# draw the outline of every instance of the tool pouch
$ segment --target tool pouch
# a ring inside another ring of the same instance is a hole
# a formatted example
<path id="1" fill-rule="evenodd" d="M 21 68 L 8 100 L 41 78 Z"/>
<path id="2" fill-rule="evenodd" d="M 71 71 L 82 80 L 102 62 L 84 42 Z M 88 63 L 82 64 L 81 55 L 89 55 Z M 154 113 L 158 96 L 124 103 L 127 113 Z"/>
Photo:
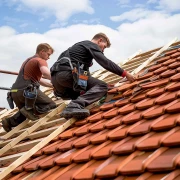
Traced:
<path id="1" fill-rule="evenodd" d="M 7 95 L 7 101 L 9 105 L 10 108 L 13 109 L 14 109 L 14 105 L 12 95 L 11 97 L 11 92 L 8 92 Z"/>
<path id="2" fill-rule="evenodd" d="M 84 70 L 80 67 L 79 62 L 77 65 L 77 69 L 75 66 L 72 71 L 73 77 L 73 90 L 77 92 L 79 92 L 83 90 L 86 91 L 88 78 L 88 72 Z"/>
<path id="3" fill-rule="evenodd" d="M 37 96 L 37 88 L 31 84 L 32 85 L 30 85 L 24 90 L 23 95 L 25 98 L 25 108 L 26 110 L 30 110 L 34 108 L 35 103 Z"/>

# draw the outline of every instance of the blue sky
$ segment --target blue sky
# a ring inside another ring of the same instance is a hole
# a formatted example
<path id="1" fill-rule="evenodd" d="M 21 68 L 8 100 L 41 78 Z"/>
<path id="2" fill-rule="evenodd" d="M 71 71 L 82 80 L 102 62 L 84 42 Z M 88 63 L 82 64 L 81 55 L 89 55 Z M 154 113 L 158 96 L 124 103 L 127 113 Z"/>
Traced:
<path id="1" fill-rule="evenodd" d="M 106 34 L 110 39 L 112 46 L 105 50 L 105 54 L 108 58 L 117 63 L 121 63 L 136 52 L 144 52 L 164 45 L 176 37 L 180 38 L 179 32 L 180 26 L 180 5 L 179 0 L 94 0 L 0 0 L 0 69 L 18 72 L 21 65 L 25 59 L 33 55 L 35 52 L 36 47 L 39 43 L 46 42 L 53 46 L 55 51 L 48 63 L 50 68 L 55 61 L 56 61 L 60 53 L 78 41 L 89 40 L 97 33 L 102 32 Z M 10 87 L 15 80 L 15 76 L 0 74 L 1 82 L 0 86 Z M 0 106 L 6 106 L 5 93 L 7 92 L 0 90 Z M 91 71 L 91 72 L 101 68 L 95 61 Z"/>

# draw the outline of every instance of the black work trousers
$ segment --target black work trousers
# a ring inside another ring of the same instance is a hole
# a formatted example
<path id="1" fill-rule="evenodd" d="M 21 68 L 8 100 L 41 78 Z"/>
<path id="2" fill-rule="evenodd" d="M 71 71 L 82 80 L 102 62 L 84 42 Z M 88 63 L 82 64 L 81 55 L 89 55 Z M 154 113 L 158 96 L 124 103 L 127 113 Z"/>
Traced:
<path id="1" fill-rule="evenodd" d="M 36 100 L 34 110 L 36 112 L 39 114 L 42 114 L 47 112 L 52 109 L 56 107 L 56 105 L 54 101 L 53 101 L 46 95 L 40 90 L 38 89 L 37 99 Z M 25 99 L 23 95 L 23 90 L 20 90 L 20 91 L 12 93 L 12 97 L 15 103 L 18 108 L 19 109 L 20 109 L 25 106 Z M 14 127 L 18 125 L 23 122 L 26 118 L 25 116 L 18 111 L 17 113 L 12 116 L 13 117 L 8 118 L 12 127 Z"/>
<path id="2" fill-rule="evenodd" d="M 68 107 L 73 106 L 73 108 L 76 103 L 82 107 L 85 107 L 98 100 L 103 97 L 107 93 L 108 89 L 108 87 L 106 83 L 93 77 L 89 76 L 87 84 L 87 88 L 85 93 L 81 95 L 80 94 L 79 92 L 75 92 L 73 89 L 73 79 L 72 72 L 70 71 L 61 71 L 53 74 L 51 78 L 52 78 L 52 83 L 55 89 L 55 94 L 63 99 L 72 99 L 71 103 L 68 106 Z"/>

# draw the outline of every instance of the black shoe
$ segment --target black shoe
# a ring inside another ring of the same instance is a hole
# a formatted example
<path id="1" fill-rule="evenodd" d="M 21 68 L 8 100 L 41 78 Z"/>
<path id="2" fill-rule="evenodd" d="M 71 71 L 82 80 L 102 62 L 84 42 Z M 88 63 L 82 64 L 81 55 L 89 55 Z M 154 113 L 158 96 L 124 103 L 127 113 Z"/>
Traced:
<path id="1" fill-rule="evenodd" d="M 34 121 L 35 120 L 36 120 L 40 118 L 34 114 L 32 110 L 26 110 L 25 107 L 24 107 L 20 109 L 20 112 L 27 118 Z"/>
<path id="2" fill-rule="evenodd" d="M 3 120 L 2 121 L 2 126 L 6 132 L 8 132 L 12 130 L 12 128 L 9 122 L 9 119 L 5 119 Z"/>
<path id="3" fill-rule="evenodd" d="M 89 116 L 90 114 L 89 110 L 88 109 L 84 109 L 74 108 L 67 107 L 60 115 L 60 117 L 64 117 L 66 119 L 72 118 L 73 117 L 79 120 L 82 119 L 83 119 Z"/>

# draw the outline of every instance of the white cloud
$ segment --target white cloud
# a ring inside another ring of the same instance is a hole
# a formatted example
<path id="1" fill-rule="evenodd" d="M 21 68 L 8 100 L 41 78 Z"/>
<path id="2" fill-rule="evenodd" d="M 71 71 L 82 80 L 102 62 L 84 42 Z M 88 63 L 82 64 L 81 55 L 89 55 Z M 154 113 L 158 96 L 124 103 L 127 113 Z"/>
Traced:
<path id="1" fill-rule="evenodd" d="M 178 0 L 160 0 L 159 3 L 159 4 L 158 8 L 163 9 L 164 9 L 171 12 L 175 11 L 180 10 L 180 1 Z"/>
<path id="2" fill-rule="evenodd" d="M 71 16 L 74 14 L 83 12 L 86 13 L 91 14 L 95 12 L 91 6 L 91 1 L 89 0 L 78 0 L 74 1 L 70 0 L 50 0 L 52 1 L 46 0 L 19 0 L 13 1 L 15 0 L 10 0 L 11 2 L 12 3 L 17 5 L 18 3 L 18 7 L 15 9 L 18 11 L 23 11 L 24 7 L 29 8 L 32 12 L 45 15 L 46 16 L 55 15 L 57 19 L 61 21 L 65 21 Z"/>
<path id="3" fill-rule="evenodd" d="M 165 12 L 155 11 L 149 10 L 141 8 L 136 8 L 138 9 L 134 9 L 130 11 L 125 12 L 118 16 L 111 16 L 110 18 L 111 20 L 116 22 L 121 21 L 127 20 L 130 21 L 135 21 L 141 19 L 151 18 L 155 18 L 160 16 L 164 16 L 162 17 L 166 16 L 167 18 L 168 14 L 164 13 Z"/>

